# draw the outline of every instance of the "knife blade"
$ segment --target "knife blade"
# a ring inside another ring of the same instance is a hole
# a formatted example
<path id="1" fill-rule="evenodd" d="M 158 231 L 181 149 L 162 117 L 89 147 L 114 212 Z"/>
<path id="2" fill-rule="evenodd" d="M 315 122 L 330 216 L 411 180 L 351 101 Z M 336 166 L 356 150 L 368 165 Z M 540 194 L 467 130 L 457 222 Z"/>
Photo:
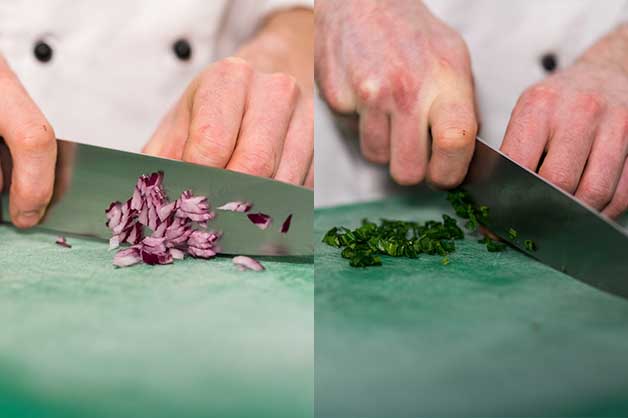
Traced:
<path id="1" fill-rule="evenodd" d="M 502 153 L 489 147 L 482 139 L 478 138 L 474 155 L 462 187 L 468 192 L 476 204 L 488 206 L 490 211 L 487 227 L 499 237 L 543 263 L 587 284 L 613 294 L 628 298 L 628 231 L 602 216 L 598 212 L 576 200 L 573 196 L 559 189 L 533 172 L 519 165 Z M 528 251 L 523 244 L 528 238 L 537 244 L 537 251 Z M 511 227 L 517 232 L 517 239 L 510 239 L 508 232 Z"/>
<path id="2" fill-rule="evenodd" d="M 206 195 L 216 214 L 208 228 L 224 232 L 219 244 L 224 254 L 309 256 L 313 254 L 312 228 L 313 220 L 313 191 L 302 187 L 250 175 L 178 161 L 72 142 L 58 139 L 58 151 L 57 178 L 52 202 L 40 226 L 45 229 L 65 233 L 90 236 L 108 240 L 112 235 L 105 225 L 105 210 L 112 201 L 125 201 L 130 197 L 139 176 L 162 170 L 165 174 L 164 183 L 170 199 L 176 199 L 183 190 L 191 189 L 194 195 Z M 244 213 L 214 210 L 219 206 L 232 201 L 249 201 L 254 205 L 250 213 L 259 212 L 272 216 L 273 222 L 270 228 L 262 230 L 252 223 Z M 9 221 L 8 196 L 0 198 L 2 208 L 0 220 Z M 289 231 L 285 234 L 280 232 L 281 224 L 291 214 L 293 215 Z"/>

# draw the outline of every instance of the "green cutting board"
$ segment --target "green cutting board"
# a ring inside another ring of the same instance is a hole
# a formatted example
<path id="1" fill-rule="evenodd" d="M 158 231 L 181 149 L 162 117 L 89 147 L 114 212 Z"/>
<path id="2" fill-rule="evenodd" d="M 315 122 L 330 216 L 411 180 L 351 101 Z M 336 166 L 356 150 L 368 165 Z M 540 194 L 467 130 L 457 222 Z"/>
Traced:
<path id="1" fill-rule="evenodd" d="M 542 264 L 513 249 L 500 253 L 488 253 L 474 236 L 457 243 L 457 251 L 449 257 L 450 265 L 441 265 L 439 256 L 422 255 L 417 259 L 383 257 L 383 266 L 364 269 L 351 268 L 336 249 L 319 242 L 329 228 L 340 225 L 356 227 L 363 217 L 414 220 L 440 219 L 442 212 L 451 213 L 443 193 L 424 192 L 411 197 L 399 197 L 371 203 L 317 210 L 315 214 L 315 238 L 318 242 L 315 260 L 315 393 L 316 416 L 328 418 L 371 417 L 510 416 L 628 416 L 628 301 L 598 291 Z"/>
<path id="2" fill-rule="evenodd" d="M 188 259 L 165 266 L 140 265 L 116 270 L 111 263 L 113 253 L 107 251 L 107 243 L 70 237 L 71 250 L 55 245 L 56 236 L 41 232 L 19 232 L 9 226 L 0 226 L 0 417 L 67 418 L 84 417 L 312 417 L 313 393 L 313 278 L 312 260 L 260 258 L 268 270 L 264 272 L 240 272 L 231 264 L 231 258 L 216 258 L 208 261 Z"/>

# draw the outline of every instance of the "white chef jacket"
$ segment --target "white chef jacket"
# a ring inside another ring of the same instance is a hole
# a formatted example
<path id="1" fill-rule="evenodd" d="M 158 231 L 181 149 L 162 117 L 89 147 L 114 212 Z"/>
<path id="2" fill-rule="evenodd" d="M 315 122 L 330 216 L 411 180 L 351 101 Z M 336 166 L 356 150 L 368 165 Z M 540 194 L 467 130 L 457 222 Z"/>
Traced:
<path id="1" fill-rule="evenodd" d="M 494 147 L 500 146 L 513 106 L 524 89 L 545 77 L 548 73 L 541 64 L 543 55 L 554 54 L 559 68 L 566 67 L 599 38 L 627 19 L 628 11 L 628 0 L 425 0 L 431 11 L 461 34 L 469 47 L 474 75 L 481 123 L 481 137 Z M 389 178 L 387 167 L 377 166 L 364 160 L 359 153 L 359 138 L 343 138 L 335 127 L 328 109 L 321 100 L 317 99 L 315 110 L 316 135 L 315 142 L 315 205 L 323 206 L 367 200 L 382 197 L 395 192 L 396 188 Z"/>
<path id="2" fill-rule="evenodd" d="M 138 152 L 149 139 L 163 116 L 182 94 L 190 81 L 209 63 L 234 53 L 240 44 L 252 35 L 266 16 L 278 10 L 299 6 L 313 7 L 312 0 L 26 0 L 1 0 L 0 5 L 0 50 L 27 90 L 51 123 L 58 137 L 91 144 Z M 34 45 L 42 40 L 52 48 L 52 59 L 46 63 L 38 60 L 34 53 Z M 192 50 L 190 60 L 182 60 L 173 52 L 173 44 L 180 39 L 187 40 Z"/>

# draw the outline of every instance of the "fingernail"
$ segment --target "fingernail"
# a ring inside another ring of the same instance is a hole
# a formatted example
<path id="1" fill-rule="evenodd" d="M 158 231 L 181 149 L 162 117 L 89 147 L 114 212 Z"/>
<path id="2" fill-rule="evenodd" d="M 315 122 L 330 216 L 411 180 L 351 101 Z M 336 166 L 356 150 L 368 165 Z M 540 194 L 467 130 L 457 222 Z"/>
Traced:
<path id="1" fill-rule="evenodd" d="M 18 219 L 21 224 L 33 224 L 37 222 L 42 215 L 43 210 L 30 210 L 28 211 L 24 211 L 18 212 Z"/>

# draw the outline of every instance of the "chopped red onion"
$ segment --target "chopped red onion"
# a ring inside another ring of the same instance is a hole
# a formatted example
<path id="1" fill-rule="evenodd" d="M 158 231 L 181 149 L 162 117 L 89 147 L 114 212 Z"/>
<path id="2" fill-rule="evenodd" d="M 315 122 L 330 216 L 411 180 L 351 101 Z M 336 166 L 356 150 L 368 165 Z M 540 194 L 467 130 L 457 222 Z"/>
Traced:
<path id="1" fill-rule="evenodd" d="M 232 259 L 233 264 L 237 266 L 241 271 L 247 270 L 261 271 L 265 270 L 264 266 L 256 260 L 250 257 L 244 256 L 237 256 Z"/>
<path id="2" fill-rule="evenodd" d="M 115 255 L 113 260 L 113 264 L 118 267 L 125 267 L 133 265 L 138 263 L 142 260 L 139 249 L 134 246 L 118 251 Z"/>
<path id="3" fill-rule="evenodd" d="M 290 214 L 285 220 L 282 225 L 281 228 L 281 233 L 287 233 L 289 229 L 291 224 L 292 214 Z"/>
<path id="4" fill-rule="evenodd" d="M 110 240 L 110 249 L 116 248 L 120 243 L 127 242 L 133 245 L 138 243 L 142 238 L 142 230 L 141 225 L 137 223 L 137 211 L 132 208 L 132 199 L 129 200 L 123 204 L 118 201 L 112 202 L 107 210 L 105 211 L 107 219 L 106 226 L 112 230 L 115 239 Z"/>
<path id="5" fill-rule="evenodd" d="M 58 245 L 67 248 L 72 248 L 72 246 L 68 243 L 67 242 L 65 237 L 63 236 L 59 236 L 55 242 Z"/>
<path id="6" fill-rule="evenodd" d="M 244 201 L 235 201 L 224 204 L 223 206 L 216 208 L 220 210 L 221 210 L 237 212 L 247 212 L 253 207 L 252 203 Z"/>
<path id="7" fill-rule="evenodd" d="M 206 197 L 202 196 L 193 196 L 190 190 L 186 190 L 181 195 L 178 201 L 178 207 L 176 211 L 176 216 L 182 218 L 186 218 L 196 222 L 206 222 L 214 218 L 214 213 L 209 210 L 209 205 Z"/>
<path id="8" fill-rule="evenodd" d="M 249 214 L 247 215 L 250 220 L 258 227 L 263 230 L 264 230 L 271 226 L 272 222 L 272 218 L 268 215 L 261 213 L 252 213 L 254 214 Z"/>
<path id="9" fill-rule="evenodd" d="M 187 241 L 188 248 L 187 250 L 190 255 L 201 258 L 209 258 L 215 256 L 218 251 L 216 243 L 221 236 L 221 234 L 213 231 L 202 231 L 196 230 L 191 233 Z"/>
<path id="10" fill-rule="evenodd" d="M 205 196 L 194 196 L 190 190 L 185 190 L 177 200 L 169 202 L 163 185 L 163 172 L 140 176 L 134 189 L 133 196 L 123 204 L 117 201 L 112 203 L 106 211 L 107 225 L 114 235 L 110 240 L 110 249 L 116 248 L 125 241 L 133 246 L 118 251 L 114 257 L 114 265 L 123 267 L 142 262 L 149 264 L 168 264 L 185 257 L 186 252 L 194 257 L 207 258 L 215 256 L 221 250 L 217 243 L 222 234 L 214 231 L 194 230 L 195 225 L 202 228 L 207 228 L 207 222 L 215 217 Z M 144 238 L 144 226 L 153 232 Z"/>

